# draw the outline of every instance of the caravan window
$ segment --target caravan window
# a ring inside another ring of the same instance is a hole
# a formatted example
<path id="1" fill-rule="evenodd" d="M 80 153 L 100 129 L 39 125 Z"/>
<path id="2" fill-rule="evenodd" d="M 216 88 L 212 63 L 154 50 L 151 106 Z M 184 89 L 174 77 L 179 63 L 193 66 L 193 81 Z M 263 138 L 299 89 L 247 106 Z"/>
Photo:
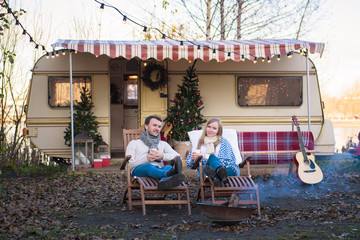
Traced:
<path id="1" fill-rule="evenodd" d="M 245 107 L 248 106 L 298 106 L 302 104 L 302 77 L 282 77 L 278 76 L 264 77 L 265 76 L 257 77 L 249 77 L 237 76 L 237 90 L 238 104 Z"/>
<path id="2" fill-rule="evenodd" d="M 70 107 L 70 78 L 67 76 L 48 76 L 48 88 L 49 98 L 48 102 L 51 107 Z M 88 88 L 91 93 L 91 77 L 85 77 L 73 76 L 73 96 L 74 104 L 76 104 L 76 101 L 81 101 L 80 97 L 82 88 L 86 86 L 87 90 Z"/>

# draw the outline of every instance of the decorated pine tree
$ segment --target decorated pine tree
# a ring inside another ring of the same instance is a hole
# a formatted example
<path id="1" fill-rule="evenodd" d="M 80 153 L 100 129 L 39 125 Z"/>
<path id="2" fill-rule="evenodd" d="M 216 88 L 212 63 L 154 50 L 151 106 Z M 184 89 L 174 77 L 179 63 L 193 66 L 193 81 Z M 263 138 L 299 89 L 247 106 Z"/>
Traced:
<path id="1" fill-rule="evenodd" d="M 83 87 L 81 93 L 81 101 L 76 101 L 77 104 L 74 107 L 74 137 L 82 131 L 86 132 L 88 136 L 92 138 L 95 144 L 98 144 L 103 141 L 101 135 L 98 131 L 98 123 L 94 114 L 92 110 L 95 104 L 91 101 L 92 95 L 86 87 Z M 64 139 L 67 146 L 71 146 L 71 122 L 69 124 L 64 133 L 65 133 Z"/>
<path id="2" fill-rule="evenodd" d="M 178 87 L 178 91 L 175 95 L 173 100 L 169 101 L 172 103 L 168 111 L 168 116 L 166 120 L 167 122 L 172 124 L 173 127 L 170 133 L 170 138 L 180 141 L 188 141 L 189 139 L 187 132 L 192 130 L 201 129 L 200 125 L 205 122 L 201 113 L 203 102 L 198 88 L 199 84 L 199 80 L 196 74 L 195 70 L 196 59 L 193 64 L 187 69 L 187 73 L 183 78 L 181 85 L 177 85 Z"/>

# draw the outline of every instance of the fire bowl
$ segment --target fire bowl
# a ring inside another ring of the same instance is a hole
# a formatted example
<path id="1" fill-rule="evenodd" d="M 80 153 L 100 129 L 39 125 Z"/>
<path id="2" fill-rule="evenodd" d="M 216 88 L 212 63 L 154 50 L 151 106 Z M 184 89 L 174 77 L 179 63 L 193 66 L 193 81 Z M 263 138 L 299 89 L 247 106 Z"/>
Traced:
<path id="1" fill-rule="evenodd" d="M 199 202 L 197 205 L 202 215 L 206 216 L 209 219 L 216 222 L 235 222 L 244 220 L 249 218 L 253 212 L 257 209 L 253 208 L 239 207 L 230 207 L 222 205 L 208 203 L 204 203 Z"/>

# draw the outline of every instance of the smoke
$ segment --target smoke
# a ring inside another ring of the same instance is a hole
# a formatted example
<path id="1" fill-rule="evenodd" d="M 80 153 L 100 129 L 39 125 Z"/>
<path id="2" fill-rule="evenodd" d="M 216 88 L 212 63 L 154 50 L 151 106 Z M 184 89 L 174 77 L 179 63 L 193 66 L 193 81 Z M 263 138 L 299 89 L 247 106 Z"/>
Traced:
<path id="1" fill-rule="evenodd" d="M 312 185 L 306 184 L 297 179 L 294 171 L 289 176 L 287 173 L 279 174 L 274 174 L 257 177 L 254 181 L 258 186 L 261 204 L 266 204 L 270 203 L 275 206 L 281 206 L 285 199 L 293 199 L 316 200 L 322 197 L 328 197 L 331 193 L 350 194 L 354 191 L 354 183 L 359 182 L 360 164 L 360 160 L 354 159 L 342 158 L 341 154 L 337 154 L 333 159 L 316 161 L 323 173 L 324 178 L 320 183 Z"/>

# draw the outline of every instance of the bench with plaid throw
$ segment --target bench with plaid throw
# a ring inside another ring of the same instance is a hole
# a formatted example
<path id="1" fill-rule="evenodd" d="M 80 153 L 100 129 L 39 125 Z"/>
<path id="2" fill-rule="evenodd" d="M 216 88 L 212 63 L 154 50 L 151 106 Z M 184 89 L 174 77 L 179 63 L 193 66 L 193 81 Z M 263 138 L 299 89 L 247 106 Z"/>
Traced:
<path id="1" fill-rule="evenodd" d="M 296 153 L 277 153 L 255 154 L 248 154 L 245 152 L 264 151 L 272 152 L 281 151 L 289 151 L 300 150 L 298 135 L 297 131 L 287 131 L 253 132 L 237 132 L 240 152 L 245 156 L 252 155 L 251 164 L 279 164 L 292 162 Z M 312 132 L 306 131 L 302 132 L 303 144 L 307 150 L 314 150 L 314 140 Z"/>

